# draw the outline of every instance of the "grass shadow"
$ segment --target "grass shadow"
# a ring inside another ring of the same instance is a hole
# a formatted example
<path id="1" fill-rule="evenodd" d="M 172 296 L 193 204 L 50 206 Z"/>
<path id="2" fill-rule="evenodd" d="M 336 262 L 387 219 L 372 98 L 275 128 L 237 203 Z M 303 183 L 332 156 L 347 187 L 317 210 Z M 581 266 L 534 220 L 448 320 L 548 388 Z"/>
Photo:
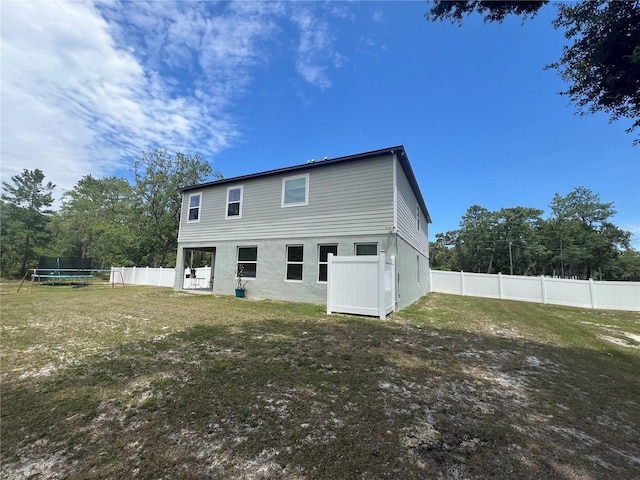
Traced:
<path id="1" fill-rule="evenodd" d="M 487 478 L 632 478 L 640 469 L 638 410 L 638 355 L 614 346 L 612 356 L 598 349 L 565 347 L 518 338 L 462 330 L 454 324 L 434 328 L 428 314 L 411 312 L 387 322 L 353 317 L 313 317 L 298 321 L 272 319 L 234 322 L 230 325 L 195 324 L 176 333 L 125 343 L 41 376 L 9 379 L 2 386 L 2 453 L 4 468 L 19 478 L 147 478 Z"/>

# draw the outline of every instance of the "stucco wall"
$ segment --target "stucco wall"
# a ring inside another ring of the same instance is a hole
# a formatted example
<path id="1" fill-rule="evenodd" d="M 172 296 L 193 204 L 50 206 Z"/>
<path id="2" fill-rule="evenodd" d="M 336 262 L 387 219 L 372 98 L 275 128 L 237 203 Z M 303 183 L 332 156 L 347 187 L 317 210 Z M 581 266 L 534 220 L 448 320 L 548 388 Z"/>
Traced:
<path id="1" fill-rule="evenodd" d="M 397 302 L 397 310 L 402 310 L 430 291 L 430 278 L 428 257 L 417 251 L 402 238 L 399 235 L 397 240 L 396 269 L 396 273 L 399 278 L 396 278 Z"/>
<path id="2" fill-rule="evenodd" d="M 217 248 L 215 254 L 213 293 L 234 295 L 237 251 L 238 246 L 257 246 L 257 272 L 256 279 L 246 279 L 246 297 L 277 299 L 323 304 L 326 302 L 326 284 L 318 281 L 318 244 L 338 244 L 338 255 L 353 255 L 355 243 L 378 242 L 378 250 L 388 250 L 392 242 L 393 235 L 388 235 L 329 237 L 279 239 L 265 239 L 248 242 L 226 241 L 209 243 L 205 246 Z M 303 282 L 286 280 L 286 245 L 304 245 Z M 202 242 L 191 244 L 181 244 L 178 254 L 178 262 L 184 261 L 183 248 L 205 247 Z M 175 285 L 180 285 L 178 278 Z"/>
<path id="3" fill-rule="evenodd" d="M 318 282 L 318 244 L 338 244 L 338 255 L 354 255 L 355 243 L 378 243 L 378 252 L 385 250 L 386 254 L 395 256 L 397 273 L 398 307 L 403 308 L 415 301 L 428 291 L 429 285 L 428 260 L 397 235 L 391 233 L 383 235 L 300 238 L 271 240 L 265 239 L 250 242 L 224 241 L 209 243 L 202 242 L 181 244 L 178 253 L 178 266 L 184 261 L 184 248 L 215 247 L 213 294 L 234 295 L 237 251 L 238 246 L 258 246 L 256 279 L 246 279 L 246 297 L 285 300 L 322 304 L 326 304 L 326 283 Z M 304 245 L 303 281 L 289 281 L 285 279 L 286 267 L 286 245 Z M 178 269 L 179 273 L 176 279 L 176 285 L 182 285 L 182 272 Z M 418 282 L 418 269 L 420 278 Z"/>

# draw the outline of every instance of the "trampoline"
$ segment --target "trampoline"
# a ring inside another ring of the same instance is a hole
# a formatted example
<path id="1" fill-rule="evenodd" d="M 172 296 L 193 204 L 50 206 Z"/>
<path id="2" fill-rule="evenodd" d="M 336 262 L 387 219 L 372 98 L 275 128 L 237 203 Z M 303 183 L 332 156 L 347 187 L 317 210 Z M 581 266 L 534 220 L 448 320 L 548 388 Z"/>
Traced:
<path id="1" fill-rule="evenodd" d="M 19 291 L 29 275 L 31 275 L 29 292 L 31 293 L 34 283 L 52 285 L 57 285 L 66 284 L 76 286 L 80 285 L 85 286 L 93 283 L 95 274 L 105 273 L 109 271 L 110 275 L 112 270 L 92 269 L 92 258 L 62 257 L 48 257 L 40 256 L 37 268 L 29 269 L 22 280 L 17 290 Z M 115 275 L 114 273 L 111 283 L 112 289 L 115 283 Z M 120 274 L 122 287 L 124 287 L 124 281 L 120 272 L 116 272 Z"/>

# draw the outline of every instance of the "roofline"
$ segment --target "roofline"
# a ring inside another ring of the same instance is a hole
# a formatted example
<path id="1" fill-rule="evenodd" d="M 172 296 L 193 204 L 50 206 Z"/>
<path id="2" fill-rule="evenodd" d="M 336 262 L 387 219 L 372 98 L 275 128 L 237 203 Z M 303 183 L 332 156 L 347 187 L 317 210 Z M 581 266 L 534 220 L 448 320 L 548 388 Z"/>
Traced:
<path id="1" fill-rule="evenodd" d="M 319 160 L 312 160 L 307 163 L 245 175 L 217 180 L 200 184 L 183 187 L 178 191 L 182 192 L 207 187 L 214 185 L 218 185 L 230 183 L 235 183 L 249 179 L 294 172 L 324 166 L 351 161 L 377 157 L 392 154 L 396 151 L 400 150 L 404 151 L 404 146 L 397 146 L 388 148 L 346 156 L 329 159 Z"/>
<path id="2" fill-rule="evenodd" d="M 426 217 L 427 223 L 431 224 L 432 220 L 423 197 L 416 178 L 406 153 L 405 148 L 400 146 L 401 150 L 397 156 L 397 157 L 405 173 L 415 195 L 418 202 Z"/>
<path id="3" fill-rule="evenodd" d="M 421 193 L 416 179 L 408 159 L 404 146 L 399 145 L 382 149 L 346 156 L 315 161 L 313 160 L 304 164 L 298 165 L 229 178 L 184 187 L 179 190 L 181 193 L 198 189 L 214 186 L 241 182 L 246 180 L 290 173 L 342 163 L 373 158 L 388 155 L 396 155 L 403 168 L 420 206 L 425 214 L 428 223 L 432 223 L 429 213 Z"/>

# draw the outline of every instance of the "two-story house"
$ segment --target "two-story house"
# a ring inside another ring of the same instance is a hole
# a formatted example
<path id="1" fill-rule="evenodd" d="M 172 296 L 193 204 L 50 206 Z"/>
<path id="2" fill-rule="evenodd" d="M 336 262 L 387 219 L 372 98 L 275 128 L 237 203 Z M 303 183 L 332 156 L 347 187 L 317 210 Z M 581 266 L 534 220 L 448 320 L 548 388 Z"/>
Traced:
<path id="1" fill-rule="evenodd" d="M 205 282 L 213 293 L 233 295 L 238 266 L 243 269 L 247 297 L 277 299 L 322 304 L 326 302 L 327 260 L 329 253 L 340 256 L 385 254 L 396 258 L 396 309 L 404 308 L 429 291 L 428 228 L 431 219 L 403 145 L 337 158 L 309 162 L 300 165 L 191 186 L 182 189 L 182 210 L 178 241 L 177 266 L 187 266 L 191 250 L 211 252 L 211 278 Z M 181 289 L 185 284 L 183 269 L 176 268 L 176 289 Z"/>

